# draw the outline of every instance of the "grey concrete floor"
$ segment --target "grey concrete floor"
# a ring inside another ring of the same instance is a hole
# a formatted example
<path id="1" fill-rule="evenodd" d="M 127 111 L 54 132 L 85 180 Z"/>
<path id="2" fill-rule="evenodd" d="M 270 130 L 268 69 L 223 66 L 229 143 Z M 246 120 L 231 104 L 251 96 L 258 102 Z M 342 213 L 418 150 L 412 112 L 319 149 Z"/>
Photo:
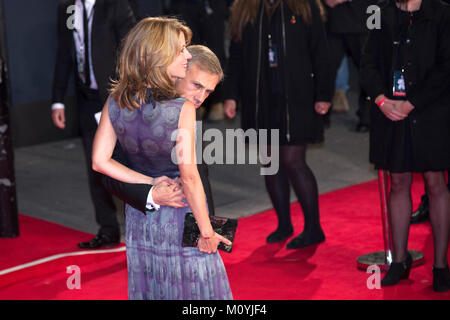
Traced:
<path id="1" fill-rule="evenodd" d="M 93 234 L 98 230 L 90 197 L 83 151 L 80 139 L 67 140 L 15 149 L 15 168 L 19 213 L 39 218 Z M 349 91 L 347 95 L 351 104 L 351 110 L 344 114 L 331 114 L 331 128 L 325 131 L 326 138 L 324 144 L 308 146 L 307 161 L 317 178 L 320 194 L 376 178 L 376 172 L 368 161 L 368 151 L 369 135 L 354 132 L 357 119 L 355 114 L 357 97 L 354 91 Z M 228 217 L 240 217 L 252 215 L 272 207 L 264 186 L 264 177 L 260 175 L 260 165 L 226 165 L 214 164 L 210 167 L 210 178 L 216 209 L 216 215 Z M 203 124 L 204 128 L 219 128 L 223 133 L 226 128 L 238 128 L 240 123 L 237 119 L 233 121 L 207 122 Z M 123 212 L 121 203 L 117 201 L 118 207 L 118 216 L 123 227 Z M 298 201 L 291 191 L 291 202 Z"/>

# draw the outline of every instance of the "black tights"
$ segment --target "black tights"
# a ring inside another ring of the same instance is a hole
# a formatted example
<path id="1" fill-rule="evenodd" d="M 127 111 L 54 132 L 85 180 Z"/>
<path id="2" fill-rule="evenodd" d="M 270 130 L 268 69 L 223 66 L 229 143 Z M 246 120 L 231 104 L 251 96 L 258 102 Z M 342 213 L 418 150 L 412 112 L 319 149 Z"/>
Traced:
<path id="1" fill-rule="evenodd" d="M 434 241 L 434 263 L 437 268 L 444 268 L 447 264 L 447 254 L 450 226 L 450 194 L 446 185 L 444 172 L 427 172 L 423 174 L 429 199 L 429 209 Z M 412 206 L 411 194 L 410 190 L 412 181 L 412 174 L 408 172 L 406 173 L 391 173 L 391 188 L 389 196 L 389 210 L 392 230 L 394 261 L 399 262 L 405 260 L 406 256 L 410 221 Z"/>
<path id="2" fill-rule="evenodd" d="M 306 163 L 306 145 L 297 145 L 293 146 L 280 146 L 280 167 L 278 172 L 274 175 L 265 175 L 265 184 L 278 218 L 278 230 L 283 231 L 292 229 L 290 210 L 290 183 L 291 183 L 303 211 L 304 217 L 304 232 L 308 233 L 321 231 L 319 218 L 318 191 L 317 183 L 313 173 Z"/>

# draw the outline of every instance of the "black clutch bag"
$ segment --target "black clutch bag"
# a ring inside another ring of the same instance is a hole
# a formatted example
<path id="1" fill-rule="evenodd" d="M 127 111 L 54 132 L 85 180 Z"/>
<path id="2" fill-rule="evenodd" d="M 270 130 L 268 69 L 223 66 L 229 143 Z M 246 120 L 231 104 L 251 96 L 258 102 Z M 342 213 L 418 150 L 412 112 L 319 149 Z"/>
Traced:
<path id="1" fill-rule="evenodd" d="M 236 219 L 225 218 L 213 216 L 210 216 L 210 221 L 214 231 L 218 234 L 231 241 L 232 243 L 231 245 L 227 245 L 222 242 L 219 242 L 218 249 L 225 251 L 229 253 L 232 251 L 232 245 L 234 240 L 235 234 L 237 228 L 238 220 Z M 187 212 L 185 218 L 183 234 L 182 247 L 196 247 L 200 236 L 200 232 L 196 221 L 192 212 Z"/>

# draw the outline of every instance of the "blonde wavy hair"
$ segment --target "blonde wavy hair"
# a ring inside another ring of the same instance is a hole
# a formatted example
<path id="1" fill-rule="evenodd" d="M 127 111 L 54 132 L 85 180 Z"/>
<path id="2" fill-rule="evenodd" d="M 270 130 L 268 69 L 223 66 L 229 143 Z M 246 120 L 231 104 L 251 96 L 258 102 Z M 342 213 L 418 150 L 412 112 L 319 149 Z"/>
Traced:
<path id="1" fill-rule="evenodd" d="M 158 17 L 143 18 L 137 25 L 132 28 L 122 43 L 122 48 L 117 63 L 117 80 L 112 80 L 112 87 L 110 91 L 111 95 L 121 108 L 127 108 L 131 110 L 138 108 L 146 102 L 148 86 L 152 88 L 153 98 L 157 101 L 161 101 L 171 99 L 177 95 L 173 81 L 167 72 L 167 68 L 175 59 L 180 54 L 179 39 L 180 33 L 184 34 L 187 46 L 189 44 L 192 36 L 192 31 L 180 21 L 174 18 Z"/>

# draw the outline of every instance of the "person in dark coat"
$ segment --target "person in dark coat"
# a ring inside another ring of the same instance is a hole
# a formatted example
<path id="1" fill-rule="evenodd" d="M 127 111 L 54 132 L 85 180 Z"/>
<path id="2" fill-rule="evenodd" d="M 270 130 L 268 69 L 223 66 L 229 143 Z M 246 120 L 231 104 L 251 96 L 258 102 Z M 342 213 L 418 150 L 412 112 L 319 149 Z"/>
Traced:
<path id="1" fill-rule="evenodd" d="M 266 238 L 269 243 L 282 241 L 291 235 L 293 231 L 290 215 L 290 183 L 292 184 L 304 213 L 305 223 L 303 232 L 288 243 L 287 248 L 300 248 L 324 241 L 325 237 L 319 221 L 318 192 L 316 180 L 313 173 L 306 163 L 305 157 L 307 144 L 323 142 L 323 115 L 329 110 L 331 98 L 331 78 L 329 72 L 328 48 L 324 24 L 324 9 L 319 0 L 290 0 L 282 1 L 256 0 L 248 1 L 236 0 L 231 7 L 230 26 L 232 39 L 224 86 L 226 98 L 224 105 L 225 114 L 231 118 L 235 117 L 237 100 L 241 102 L 242 110 L 242 129 L 278 129 L 280 137 L 280 169 L 275 175 L 265 175 L 265 184 L 278 218 L 278 228 Z M 278 141 L 271 141 L 272 146 Z"/>
<path id="2" fill-rule="evenodd" d="M 393 262 L 381 284 L 385 286 L 396 284 L 400 279 L 408 276 L 412 261 L 411 257 L 407 250 L 407 245 L 412 203 L 410 190 L 412 179 L 412 172 L 419 172 L 423 174 L 430 204 L 430 216 L 434 239 L 434 249 L 433 286 L 436 291 L 450 290 L 450 276 L 448 268 L 447 255 L 450 225 L 450 199 L 445 180 L 445 170 L 449 168 L 450 158 L 450 7 L 437 0 L 385 0 L 381 7 L 381 28 L 372 30 L 365 46 L 361 64 L 360 76 L 362 85 L 375 103 L 371 109 L 370 160 L 378 169 L 389 170 L 391 177 L 391 188 L 389 199 L 394 250 Z"/>

